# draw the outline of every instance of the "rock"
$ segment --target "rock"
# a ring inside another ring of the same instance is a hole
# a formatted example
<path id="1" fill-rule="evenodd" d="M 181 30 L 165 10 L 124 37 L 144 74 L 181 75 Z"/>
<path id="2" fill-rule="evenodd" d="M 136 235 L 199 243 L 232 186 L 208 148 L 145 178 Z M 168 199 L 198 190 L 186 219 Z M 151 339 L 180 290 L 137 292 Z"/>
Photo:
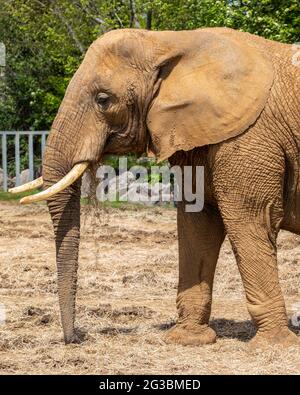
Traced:
<path id="1" fill-rule="evenodd" d="M 24 169 L 20 174 L 19 181 L 19 185 L 22 185 L 28 183 L 30 180 L 30 173 L 29 169 Z M 11 188 L 16 186 L 16 177 L 10 178 L 8 176 L 7 183 L 8 188 Z M 3 171 L 4 170 L 0 169 L 0 188 L 3 184 Z M 1 177 L 1 170 L 2 172 L 2 180 Z"/>
<path id="2" fill-rule="evenodd" d="M 27 169 L 23 170 L 20 174 L 20 185 L 22 185 L 30 181 L 30 173 L 29 169 Z"/>
<path id="3" fill-rule="evenodd" d="M 88 197 L 90 194 L 91 179 L 90 174 L 89 172 L 85 172 L 83 175 L 82 179 L 81 192 L 81 197 L 84 198 Z"/>
<path id="4" fill-rule="evenodd" d="M 141 165 L 145 165 L 150 164 L 150 165 L 155 164 L 155 158 L 143 157 L 141 157 L 137 159 L 137 163 Z"/>

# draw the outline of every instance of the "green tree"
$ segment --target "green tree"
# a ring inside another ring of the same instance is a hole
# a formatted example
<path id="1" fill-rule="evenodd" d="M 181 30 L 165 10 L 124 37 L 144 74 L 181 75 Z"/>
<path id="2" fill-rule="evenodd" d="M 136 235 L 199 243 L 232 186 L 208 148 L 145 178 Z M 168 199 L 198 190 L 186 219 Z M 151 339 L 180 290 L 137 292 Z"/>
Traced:
<path id="1" fill-rule="evenodd" d="M 300 8 L 298 0 L 246 0 L 242 1 L 206 0 L 155 0 L 151 1 L 127 0 L 0 0 L 0 41 L 5 43 L 7 50 L 7 64 L 5 72 L 5 78 L 0 80 L 0 129 L 49 129 L 69 81 L 82 59 L 87 48 L 94 39 L 110 29 L 130 27 L 160 29 L 192 29 L 207 26 L 226 26 L 247 31 L 284 42 L 294 42 L 300 40 Z"/>
<path id="2" fill-rule="evenodd" d="M 225 26 L 250 32 L 275 40 L 292 43 L 300 40 L 300 9 L 299 0 L 156 0 L 149 1 L 134 0 L 0 0 L 0 42 L 5 43 L 7 54 L 6 65 L 4 77 L 0 77 L 0 130 L 49 130 L 70 79 L 82 60 L 86 50 L 93 40 L 108 30 L 125 27 L 179 30 L 204 27 Z M 14 141 L 9 139 L 9 157 L 14 158 Z M 24 140 L 21 147 L 26 153 L 26 141 Z M 26 157 L 21 166 L 26 167 Z"/>

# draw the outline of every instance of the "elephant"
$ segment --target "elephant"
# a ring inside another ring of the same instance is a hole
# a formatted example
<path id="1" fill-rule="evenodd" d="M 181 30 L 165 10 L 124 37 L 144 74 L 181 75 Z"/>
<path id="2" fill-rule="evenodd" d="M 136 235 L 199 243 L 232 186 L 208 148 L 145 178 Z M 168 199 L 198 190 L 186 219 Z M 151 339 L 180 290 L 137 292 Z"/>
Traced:
<path id="1" fill-rule="evenodd" d="M 244 287 L 248 311 L 257 329 L 251 344 L 299 345 L 299 337 L 289 329 L 284 298 L 279 284 L 276 241 L 279 230 L 284 229 L 300 235 L 300 98 L 300 67 L 292 61 L 294 55 L 292 46 L 228 28 L 203 28 L 189 31 L 151 31 L 139 29 L 123 29 L 110 31 L 97 39 L 87 51 L 83 61 L 71 80 L 52 126 L 43 160 L 43 175 L 33 186 L 43 185 L 43 191 L 23 199 L 20 203 L 30 203 L 46 199 L 55 233 L 59 304 L 65 344 L 82 341 L 74 325 L 80 227 L 80 177 L 88 167 L 96 164 L 107 154 L 145 153 L 155 155 L 158 161 L 168 160 L 172 166 L 204 166 L 205 174 L 204 208 L 198 212 L 186 212 L 186 201 L 178 202 L 177 219 L 179 254 L 179 276 L 177 302 L 178 321 L 167 333 L 165 339 L 168 343 L 197 346 L 214 343 L 217 335 L 209 325 L 214 275 L 220 249 L 226 234 L 232 246 Z"/>

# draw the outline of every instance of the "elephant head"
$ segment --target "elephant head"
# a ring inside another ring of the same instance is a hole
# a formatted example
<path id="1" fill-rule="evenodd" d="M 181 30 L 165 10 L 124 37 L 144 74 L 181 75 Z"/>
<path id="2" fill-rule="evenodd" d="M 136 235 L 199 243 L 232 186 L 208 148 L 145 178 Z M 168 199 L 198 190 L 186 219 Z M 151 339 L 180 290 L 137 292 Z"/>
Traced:
<path id="1" fill-rule="evenodd" d="M 272 66 L 256 48 L 243 42 L 235 32 L 228 29 L 203 29 L 195 31 L 173 32 L 157 32 L 129 29 L 109 32 L 95 41 L 88 50 L 84 59 L 69 85 L 51 129 L 43 162 L 43 181 L 44 191 L 36 195 L 24 198 L 23 203 L 46 199 L 54 226 L 58 275 L 58 292 L 65 343 L 78 341 L 74 328 L 76 287 L 80 228 L 80 176 L 89 165 L 100 161 L 104 154 L 122 154 L 132 152 L 142 153 L 152 151 L 160 161 L 180 150 L 188 151 L 195 147 L 217 143 L 242 133 L 257 119 L 266 102 L 273 78 Z"/>

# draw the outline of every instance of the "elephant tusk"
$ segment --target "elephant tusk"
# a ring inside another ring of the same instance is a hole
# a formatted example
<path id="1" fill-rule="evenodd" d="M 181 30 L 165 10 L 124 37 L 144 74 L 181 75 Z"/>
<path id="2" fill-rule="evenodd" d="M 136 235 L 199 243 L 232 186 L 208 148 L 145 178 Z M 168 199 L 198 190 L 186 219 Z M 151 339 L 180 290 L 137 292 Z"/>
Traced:
<path id="1" fill-rule="evenodd" d="M 83 163 L 76 164 L 71 170 L 68 174 L 55 184 L 43 191 L 34 195 L 25 197 L 20 200 L 20 204 L 25 204 L 37 202 L 41 201 L 46 200 L 51 197 L 62 191 L 72 184 L 82 175 L 89 165 L 89 162 L 81 162 Z"/>
<path id="2" fill-rule="evenodd" d="M 41 187 L 43 184 L 43 178 L 41 177 L 38 178 L 32 181 L 17 187 L 12 188 L 7 191 L 10 193 L 15 194 L 23 192 L 28 191 Z"/>

